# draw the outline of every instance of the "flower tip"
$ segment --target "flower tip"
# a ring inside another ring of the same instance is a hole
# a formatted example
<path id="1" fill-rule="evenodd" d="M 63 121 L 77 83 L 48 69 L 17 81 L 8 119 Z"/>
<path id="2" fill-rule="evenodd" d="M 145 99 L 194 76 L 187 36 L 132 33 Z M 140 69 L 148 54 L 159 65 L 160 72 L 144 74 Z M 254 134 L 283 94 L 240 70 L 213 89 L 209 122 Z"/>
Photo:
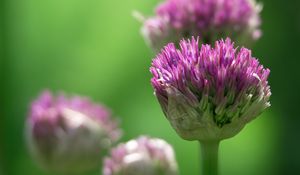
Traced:
<path id="1" fill-rule="evenodd" d="M 132 16 L 138 21 L 142 23 L 145 22 L 146 18 L 142 13 L 136 10 L 133 10 L 131 13 Z"/>

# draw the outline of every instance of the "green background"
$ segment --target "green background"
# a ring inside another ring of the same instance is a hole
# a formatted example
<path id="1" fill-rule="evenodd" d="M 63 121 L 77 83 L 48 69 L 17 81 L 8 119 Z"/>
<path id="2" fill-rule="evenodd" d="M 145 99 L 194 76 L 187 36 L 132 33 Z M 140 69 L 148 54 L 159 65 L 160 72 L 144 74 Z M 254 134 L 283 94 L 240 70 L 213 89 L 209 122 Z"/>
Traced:
<path id="1" fill-rule="evenodd" d="M 0 99 L 0 175 L 47 175 L 31 159 L 27 151 L 24 139 L 24 123 L 30 103 L 42 90 L 47 89 L 57 92 L 63 91 L 69 94 L 77 94 L 90 97 L 95 101 L 102 102 L 111 108 L 116 116 L 121 118 L 124 135 L 122 142 L 142 134 L 164 138 L 174 146 L 181 174 L 186 175 L 200 174 L 198 143 L 185 141 L 178 137 L 165 118 L 153 94 L 150 82 L 149 66 L 154 55 L 146 45 L 139 32 L 141 24 L 134 19 L 131 14 L 134 9 L 153 16 L 153 9 L 158 1 L 153 0 L 7 0 L 2 0 L 0 6 L 1 22 Z M 220 152 L 220 170 L 222 175 L 232 175 L 238 174 L 249 175 L 300 174 L 300 158 L 299 105 L 300 75 L 299 71 L 300 59 L 299 55 L 300 11 L 299 1 L 294 0 L 263 0 L 264 8 L 262 13 L 263 25 L 263 37 L 254 45 L 253 55 L 259 58 L 262 64 L 271 69 L 271 75 L 269 81 L 273 94 L 271 99 L 272 107 L 251 123 L 237 136 L 221 143 Z"/>

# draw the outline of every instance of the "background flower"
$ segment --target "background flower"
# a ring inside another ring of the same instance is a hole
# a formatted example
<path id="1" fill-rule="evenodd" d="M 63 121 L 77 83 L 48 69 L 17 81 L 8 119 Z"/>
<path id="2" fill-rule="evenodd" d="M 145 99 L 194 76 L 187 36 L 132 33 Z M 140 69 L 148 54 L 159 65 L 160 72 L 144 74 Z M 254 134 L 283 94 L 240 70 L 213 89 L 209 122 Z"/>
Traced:
<path id="1" fill-rule="evenodd" d="M 163 140 L 162 139 L 145 137 L 146 136 L 142 136 L 138 138 L 119 145 L 111 150 L 111 157 L 106 158 L 103 169 L 103 175 L 157 175 L 155 174 L 164 175 L 177 175 L 177 164 L 175 158 L 174 152 L 172 146 Z"/>
<path id="2" fill-rule="evenodd" d="M 102 106 L 91 102 L 90 100 L 84 97 L 77 97 L 67 98 L 62 95 L 55 97 L 54 98 L 50 92 L 44 92 L 38 99 L 33 102 L 29 116 L 27 120 L 27 137 L 29 146 L 33 155 L 42 166 L 50 171 L 66 174 L 76 174 L 97 170 L 99 166 L 103 155 L 110 147 L 112 143 L 119 139 L 121 132 L 118 127 L 116 122 L 112 119 L 109 110 Z"/>
<path id="3" fill-rule="evenodd" d="M 262 6 L 253 0 L 167 0 L 158 5 L 155 11 L 157 16 L 151 17 L 145 20 L 142 29 L 142 33 L 147 42 L 155 51 L 159 51 L 163 46 L 169 42 L 178 43 L 181 38 L 188 38 L 192 36 L 200 36 L 205 43 L 212 44 L 218 39 L 223 38 L 230 37 L 241 45 L 248 45 L 259 38 L 261 34 L 260 26 L 261 20 L 259 14 L 262 8 Z"/>

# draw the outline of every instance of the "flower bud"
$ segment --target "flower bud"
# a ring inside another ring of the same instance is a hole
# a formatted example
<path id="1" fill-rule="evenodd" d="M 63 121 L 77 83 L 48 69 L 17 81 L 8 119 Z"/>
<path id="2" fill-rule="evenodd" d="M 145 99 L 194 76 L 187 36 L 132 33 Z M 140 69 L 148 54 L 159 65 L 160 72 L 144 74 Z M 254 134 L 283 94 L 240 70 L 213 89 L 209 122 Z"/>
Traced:
<path id="1" fill-rule="evenodd" d="M 180 49 L 177 49 L 173 43 L 168 44 L 152 62 L 150 70 L 153 75 L 151 82 L 158 100 L 166 117 L 170 122 L 172 126 L 183 139 L 204 141 L 211 140 L 220 140 L 232 137 L 238 133 L 246 124 L 255 118 L 265 109 L 270 106 L 269 98 L 271 94 L 267 79 L 270 72 L 269 69 L 264 69 L 257 59 L 251 56 L 251 51 L 245 48 L 237 49 L 229 38 L 225 40 L 216 41 L 214 49 L 209 45 L 202 45 L 199 49 L 198 40 L 193 39 L 180 41 Z"/>
<path id="2" fill-rule="evenodd" d="M 128 141 L 127 143 L 121 144 L 115 148 L 111 152 L 111 157 L 105 159 L 103 171 L 103 175 L 165 175 L 177 175 L 177 165 L 172 147 L 168 143 L 161 139 L 155 138 L 149 138 L 144 136 L 137 139 Z"/>
<path id="3" fill-rule="evenodd" d="M 156 16 L 154 17 L 147 18 L 143 20 L 144 24 L 141 30 L 144 37 L 147 42 L 155 51 L 159 51 L 164 45 L 170 42 L 179 43 L 181 38 L 189 38 L 192 36 L 200 36 L 206 44 L 213 44 L 216 40 L 216 39 L 229 37 L 238 42 L 238 44 L 248 45 L 259 38 L 260 38 L 261 32 L 259 28 L 261 21 L 259 14 L 262 8 L 262 6 L 253 0 L 166 0 L 156 8 Z"/>
<path id="4" fill-rule="evenodd" d="M 29 116 L 26 124 L 28 145 L 33 156 L 40 164 L 42 166 L 49 171 L 65 174 L 78 174 L 98 169 L 100 165 L 104 153 L 110 148 L 111 144 L 119 139 L 121 132 L 118 128 L 117 123 L 111 119 L 111 115 L 107 108 L 100 105 L 92 103 L 89 99 L 82 97 L 77 97 L 67 98 L 64 96 L 53 97 L 50 92 L 44 92 L 38 99 L 33 102 Z"/>

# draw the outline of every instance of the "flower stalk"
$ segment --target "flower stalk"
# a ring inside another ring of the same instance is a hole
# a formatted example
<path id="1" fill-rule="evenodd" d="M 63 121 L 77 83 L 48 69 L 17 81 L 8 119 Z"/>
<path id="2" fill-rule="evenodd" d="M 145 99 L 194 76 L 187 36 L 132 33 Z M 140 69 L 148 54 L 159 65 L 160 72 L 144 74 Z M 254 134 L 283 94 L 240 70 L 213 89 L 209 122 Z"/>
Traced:
<path id="1" fill-rule="evenodd" d="M 216 140 L 218 141 L 199 141 L 201 150 L 202 168 L 201 166 L 202 171 L 202 175 L 218 175 L 218 153 L 219 145 L 220 141 Z"/>

